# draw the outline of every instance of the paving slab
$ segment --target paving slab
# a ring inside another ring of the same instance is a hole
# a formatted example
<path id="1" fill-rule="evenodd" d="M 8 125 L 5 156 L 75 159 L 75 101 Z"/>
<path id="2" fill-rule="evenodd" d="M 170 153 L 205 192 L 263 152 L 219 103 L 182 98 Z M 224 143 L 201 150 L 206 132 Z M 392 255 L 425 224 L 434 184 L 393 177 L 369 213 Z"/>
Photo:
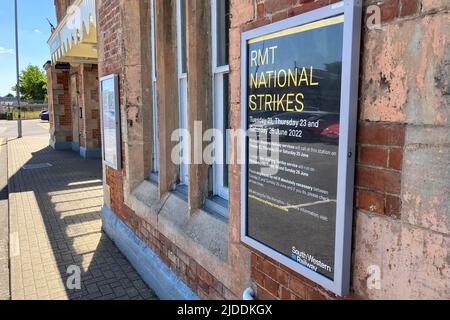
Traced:
<path id="1" fill-rule="evenodd" d="M 37 137 L 27 137 L 20 140 L 10 140 L 8 144 L 8 162 L 9 182 L 11 291 L 12 299 L 66 300 L 105 299 L 157 299 L 152 290 L 146 285 L 113 243 L 101 230 L 101 208 L 103 201 L 101 161 L 95 160 L 85 160 L 72 152 L 55 151 L 48 146 L 48 139 Z M 81 285 L 77 288 L 77 277 L 78 273 Z M 137 280 L 121 282 L 130 277 Z"/>
<path id="2" fill-rule="evenodd" d="M 0 300 L 9 300 L 10 298 L 9 260 L 9 223 L 8 200 L 8 186 L 7 163 L 7 146 L 6 139 L 0 137 Z"/>

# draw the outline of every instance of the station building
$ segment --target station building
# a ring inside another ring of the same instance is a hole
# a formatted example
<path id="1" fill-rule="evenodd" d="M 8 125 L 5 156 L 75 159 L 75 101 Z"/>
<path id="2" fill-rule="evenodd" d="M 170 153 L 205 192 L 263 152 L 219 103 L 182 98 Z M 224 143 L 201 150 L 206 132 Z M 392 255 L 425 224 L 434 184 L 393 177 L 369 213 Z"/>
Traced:
<path id="1" fill-rule="evenodd" d="M 171 157 L 176 143 L 172 138 L 173 131 L 180 128 L 193 132 L 199 120 L 202 129 L 215 128 L 221 130 L 241 128 L 241 39 L 243 32 L 312 12 L 317 9 L 340 4 L 332 0 L 54 0 L 59 24 L 49 41 L 52 55 L 46 66 L 48 77 L 51 144 L 55 149 L 73 149 L 85 157 L 102 157 L 101 116 L 99 81 L 103 76 L 118 75 L 120 115 L 120 161 L 118 169 L 103 165 L 104 189 L 103 230 L 112 239 L 142 277 L 162 299 L 242 299 L 243 295 L 259 299 L 450 299 L 450 187 L 449 66 L 450 4 L 444 0 L 387 0 L 358 2 L 362 7 L 360 63 L 358 83 L 356 157 L 351 236 L 350 290 L 343 296 L 338 295 L 262 252 L 241 242 L 242 165 L 175 164 Z M 380 19 L 374 27 L 370 22 L 377 11 Z M 185 147 L 193 159 L 198 149 Z"/>
<path id="2" fill-rule="evenodd" d="M 50 122 L 51 146 L 58 150 L 73 150 L 80 153 L 84 158 L 101 158 L 101 147 L 100 108 L 98 94 L 98 69 L 97 46 L 96 7 L 94 1 L 77 1 L 55 1 L 56 13 L 58 25 L 48 42 L 51 50 L 51 60 L 45 64 L 49 88 L 48 93 Z"/>

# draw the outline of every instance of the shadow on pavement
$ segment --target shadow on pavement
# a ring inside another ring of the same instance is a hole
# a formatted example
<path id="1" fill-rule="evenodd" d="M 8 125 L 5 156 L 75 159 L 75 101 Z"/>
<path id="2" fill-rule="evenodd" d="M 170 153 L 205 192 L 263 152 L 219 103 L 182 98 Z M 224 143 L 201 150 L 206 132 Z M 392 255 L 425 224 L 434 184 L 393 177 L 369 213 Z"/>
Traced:
<path id="1" fill-rule="evenodd" d="M 103 202 L 102 179 L 102 166 L 100 160 L 84 160 L 72 152 L 56 151 L 48 147 L 32 153 L 31 159 L 22 165 L 50 163 L 53 167 L 27 170 L 14 168 L 17 172 L 10 178 L 10 202 L 15 204 L 11 212 L 12 225 L 17 228 L 20 246 L 20 255 L 12 259 L 12 298 L 27 299 L 31 297 L 50 299 L 155 299 L 154 295 L 113 243 L 101 230 L 101 214 L 100 209 Z M 71 274 L 67 274 L 69 266 L 78 266 L 81 270 L 81 290 L 70 290 L 66 285 Z M 16 140 L 15 147 L 19 153 L 23 151 Z M 36 290 L 34 294 L 30 289 L 33 285 Z"/>

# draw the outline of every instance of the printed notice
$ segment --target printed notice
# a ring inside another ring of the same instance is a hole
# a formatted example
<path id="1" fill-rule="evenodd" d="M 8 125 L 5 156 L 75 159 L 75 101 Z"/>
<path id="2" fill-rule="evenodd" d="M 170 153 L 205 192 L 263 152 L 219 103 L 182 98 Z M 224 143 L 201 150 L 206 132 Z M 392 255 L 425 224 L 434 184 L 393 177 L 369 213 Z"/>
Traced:
<path id="1" fill-rule="evenodd" d="M 336 210 L 340 116 L 343 28 L 343 17 L 342 16 L 252 39 L 248 42 L 247 123 L 249 129 L 247 191 L 247 235 L 253 239 L 288 257 L 294 261 L 332 280 L 334 273 Z M 274 146 L 279 155 L 275 164 L 270 157 L 264 158 Z M 262 170 L 267 164 L 276 169 L 275 173 Z M 260 137 L 271 137 L 264 140 Z"/>
<path id="2" fill-rule="evenodd" d="M 118 136 L 117 117 L 118 107 L 116 99 L 117 94 L 116 89 L 115 77 L 108 76 L 101 80 L 101 94 L 102 120 L 104 159 L 105 163 L 114 168 L 117 169 L 120 164 L 118 162 Z"/>

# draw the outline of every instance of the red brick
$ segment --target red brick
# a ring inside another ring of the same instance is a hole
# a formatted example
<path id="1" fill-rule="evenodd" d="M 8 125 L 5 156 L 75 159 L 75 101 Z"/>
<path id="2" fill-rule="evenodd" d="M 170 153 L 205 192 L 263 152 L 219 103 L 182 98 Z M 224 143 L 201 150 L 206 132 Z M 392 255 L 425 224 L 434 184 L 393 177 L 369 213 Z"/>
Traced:
<path id="1" fill-rule="evenodd" d="M 361 146 L 360 148 L 359 159 L 359 163 L 374 166 L 383 167 L 387 167 L 388 163 L 388 150 L 387 148 L 372 146 Z"/>
<path id="2" fill-rule="evenodd" d="M 206 282 L 209 286 L 212 285 L 213 281 L 213 277 L 209 272 L 199 265 L 197 268 L 197 271 L 199 278 Z"/>
<path id="3" fill-rule="evenodd" d="M 223 296 L 224 291 L 224 287 L 222 283 L 215 278 L 214 277 L 211 287 L 219 294 Z"/>
<path id="4" fill-rule="evenodd" d="M 265 274 L 272 278 L 276 278 L 277 273 L 277 269 L 275 265 L 274 265 L 270 262 L 268 260 L 264 260 L 261 265 L 260 270 Z"/>
<path id="5" fill-rule="evenodd" d="M 279 268 L 278 268 L 276 274 L 276 276 L 275 280 L 279 282 L 282 286 L 286 286 L 286 288 L 289 284 L 289 274 L 283 270 Z"/>
<path id="6" fill-rule="evenodd" d="M 259 286 L 257 286 L 257 296 L 258 300 L 276 300 L 276 297 L 263 288 Z"/>
<path id="7" fill-rule="evenodd" d="M 257 18 L 259 19 L 264 17 L 265 15 L 265 7 L 264 3 L 261 3 L 257 4 Z"/>
<path id="8" fill-rule="evenodd" d="M 277 13 L 272 16 L 272 22 L 276 22 L 287 18 L 288 16 L 288 11 L 282 11 Z"/>
<path id="9" fill-rule="evenodd" d="M 251 271 L 252 273 L 252 278 L 255 283 L 261 286 L 264 286 L 264 281 L 265 275 L 256 269 L 254 268 L 253 267 Z"/>
<path id="10" fill-rule="evenodd" d="M 405 135 L 405 128 L 404 124 L 388 123 L 364 122 L 359 124 L 358 129 L 358 143 L 361 144 L 382 145 L 391 146 L 396 146 L 403 147 L 404 143 Z"/>
<path id="11" fill-rule="evenodd" d="M 186 276 L 193 281 L 197 281 L 197 275 L 195 270 L 191 267 L 187 267 L 186 270 Z"/>
<path id="12" fill-rule="evenodd" d="M 288 8 L 292 6 L 295 1 L 293 0 L 266 0 L 264 4 L 265 4 L 265 12 L 270 14 Z"/>
<path id="13" fill-rule="evenodd" d="M 403 155 L 403 149 L 401 148 L 391 148 L 389 154 L 389 168 L 400 170 L 402 169 Z"/>
<path id="14" fill-rule="evenodd" d="M 252 267 L 258 268 L 259 269 L 260 267 L 260 263 L 261 265 L 262 258 L 256 254 L 252 252 L 251 257 L 251 263 Z"/>
<path id="15" fill-rule="evenodd" d="M 387 195 L 386 198 L 386 215 L 393 216 L 397 218 L 401 217 L 400 216 L 401 204 L 401 199 L 398 197 Z"/>
<path id="16" fill-rule="evenodd" d="M 320 8 L 324 6 L 329 5 L 329 0 L 319 0 L 315 1 L 301 1 L 302 5 L 294 7 L 290 9 L 289 10 L 288 15 L 290 16 L 294 16 L 307 12 Z"/>
<path id="17" fill-rule="evenodd" d="M 315 286 L 316 284 L 316 283 L 309 279 L 301 275 L 297 272 L 291 269 L 286 267 L 282 267 L 283 269 L 284 270 L 289 273 L 290 277 L 290 284 L 293 279 L 307 286 Z"/>
<path id="18" fill-rule="evenodd" d="M 374 212 L 381 214 L 385 214 L 385 196 L 379 193 L 363 190 L 358 190 L 357 193 L 357 207 L 363 210 Z"/>
<path id="19" fill-rule="evenodd" d="M 303 282 L 298 279 L 292 276 L 289 282 L 289 288 L 293 293 L 301 298 L 305 298 L 307 293 L 307 289 L 308 287 Z"/>
<path id="20" fill-rule="evenodd" d="M 402 0 L 400 1 L 400 5 L 399 16 L 402 17 L 411 16 L 416 14 L 417 13 L 420 6 L 420 4 L 419 0 Z"/>
<path id="21" fill-rule="evenodd" d="M 271 20 L 268 18 L 262 18 L 244 26 L 242 31 L 246 31 L 254 29 L 271 23 Z"/>
<path id="22" fill-rule="evenodd" d="M 301 298 L 296 295 L 292 292 L 291 291 L 284 287 L 282 287 L 281 290 L 281 299 L 284 300 L 301 300 Z"/>
<path id="23" fill-rule="evenodd" d="M 399 172 L 365 167 L 357 166 L 357 176 L 356 180 L 359 187 L 364 187 L 372 190 L 394 194 L 400 194 L 401 178 Z"/>
<path id="24" fill-rule="evenodd" d="M 198 284 L 199 288 L 201 288 L 207 295 L 209 292 L 209 288 L 210 288 L 209 284 L 204 281 L 205 280 L 200 279 L 198 282 Z"/>
<path id="25" fill-rule="evenodd" d="M 264 288 L 274 296 L 277 297 L 279 297 L 280 293 L 279 291 L 280 287 L 279 283 L 272 279 L 268 277 L 265 277 L 264 280 Z"/>
<path id="26" fill-rule="evenodd" d="M 381 12 L 381 21 L 382 23 L 391 21 L 397 17 L 398 9 L 398 0 L 385 0 L 380 4 L 378 4 L 380 8 Z"/>
<path id="27" fill-rule="evenodd" d="M 312 288 L 308 288 L 307 293 L 307 299 L 310 300 L 325 300 L 327 299 L 325 295 L 316 290 Z"/>

